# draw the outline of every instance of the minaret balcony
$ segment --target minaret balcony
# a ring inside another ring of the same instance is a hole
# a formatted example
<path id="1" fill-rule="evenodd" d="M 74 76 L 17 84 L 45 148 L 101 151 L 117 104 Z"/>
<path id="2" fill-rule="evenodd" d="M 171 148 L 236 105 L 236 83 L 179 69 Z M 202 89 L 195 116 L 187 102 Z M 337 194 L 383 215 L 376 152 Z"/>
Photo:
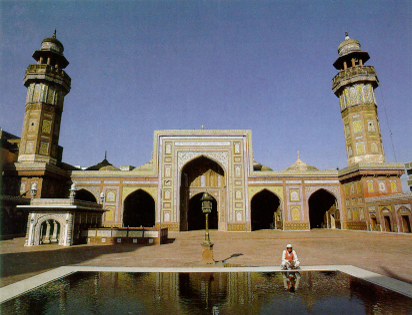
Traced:
<path id="1" fill-rule="evenodd" d="M 64 70 L 58 69 L 50 65 L 44 64 L 30 64 L 25 73 L 25 76 L 23 80 L 25 86 L 27 87 L 31 81 L 39 81 L 43 80 L 52 82 L 61 85 L 66 91 L 66 95 L 70 90 L 71 82 L 71 78 L 66 74 Z"/>
<path id="2" fill-rule="evenodd" d="M 373 66 L 358 66 L 353 67 L 340 71 L 332 80 L 332 88 L 334 93 L 337 94 L 344 86 L 364 81 L 371 82 L 375 89 L 379 84 L 379 82 L 377 77 L 376 72 Z"/>

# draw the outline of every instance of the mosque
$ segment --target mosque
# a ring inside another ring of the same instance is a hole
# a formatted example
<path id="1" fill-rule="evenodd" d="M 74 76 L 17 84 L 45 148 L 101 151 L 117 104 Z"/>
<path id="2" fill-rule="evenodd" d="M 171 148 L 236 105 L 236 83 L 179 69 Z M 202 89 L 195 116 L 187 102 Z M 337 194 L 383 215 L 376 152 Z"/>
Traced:
<path id="1" fill-rule="evenodd" d="M 309 230 L 313 228 L 348 229 L 376 231 L 411 232 L 412 211 L 412 193 L 403 193 L 400 178 L 405 172 L 404 163 L 386 163 L 378 119 L 375 91 L 379 83 L 374 67 L 364 65 L 370 58 L 368 52 L 362 51 L 360 43 L 347 35 L 338 48 L 338 56 L 333 65 L 338 71 L 332 82 L 332 90 L 339 100 L 344 132 L 348 166 L 340 169 L 320 169 L 302 162 L 298 154 L 297 162 L 282 171 L 275 171 L 255 161 L 253 157 L 252 134 L 251 130 L 166 130 L 154 131 L 153 148 L 151 161 L 138 167 L 127 165 L 116 168 L 105 159 L 100 163 L 85 169 L 80 169 L 62 162 L 62 147 L 58 146 L 64 99 L 71 89 L 71 79 L 64 70 L 69 64 L 63 53 L 63 45 L 54 35 L 42 41 L 40 49 L 32 54 L 37 63 L 28 66 L 24 78 L 27 94 L 21 139 L 2 130 L 1 165 L 3 169 L 2 205 L 3 225 L 18 225 L 14 233 L 53 221 L 54 227 L 73 229 L 72 221 L 56 214 L 52 206 L 39 217 L 32 216 L 27 220 L 28 213 L 18 211 L 18 206 L 32 204 L 38 199 L 68 198 L 70 187 L 76 186 L 76 199 L 100 205 L 106 211 L 96 219 L 96 211 L 89 207 L 95 222 L 107 227 L 167 227 L 169 231 L 186 231 L 204 228 L 204 216 L 201 210 L 201 197 L 206 191 L 214 198 L 209 226 L 220 231 L 252 231 L 260 229 L 296 230 Z M 80 222 L 91 222 L 87 212 L 79 217 Z M 33 183 L 38 190 L 35 196 L 29 195 Z"/>

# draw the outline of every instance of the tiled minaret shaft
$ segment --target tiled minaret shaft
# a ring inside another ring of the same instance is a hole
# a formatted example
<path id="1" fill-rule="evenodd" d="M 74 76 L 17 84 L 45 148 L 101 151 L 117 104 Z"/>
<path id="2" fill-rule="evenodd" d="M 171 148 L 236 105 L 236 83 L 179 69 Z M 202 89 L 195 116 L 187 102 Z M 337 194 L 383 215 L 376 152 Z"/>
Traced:
<path id="1" fill-rule="evenodd" d="M 56 32 L 52 37 L 44 39 L 41 45 L 41 49 L 34 52 L 33 57 L 37 62 L 37 64 L 32 64 L 27 68 L 23 82 L 28 89 L 27 93 L 25 115 L 23 125 L 18 161 L 23 163 L 26 162 L 38 162 L 56 164 L 61 158 L 61 149 L 58 144 L 60 128 L 61 117 L 63 110 L 64 96 L 70 92 L 71 79 L 63 70 L 69 63 L 63 54 L 64 48 L 62 44 L 56 38 Z"/>
<path id="2" fill-rule="evenodd" d="M 378 86 L 379 82 L 375 70 L 373 66 L 365 66 L 364 63 L 370 58 L 368 53 L 361 50 L 361 45 L 357 40 L 349 38 L 347 32 L 345 39 L 339 46 L 338 50 L 339 56 L 333 65 L 340 72 L 332 79 L 332 88 L 335 95 L 339 98 L 344 130 L 348 165 L 349 166 L 359 163 L 384 163 L 385 159 L 377 111 L 377 107 L 374 89 Z"/>

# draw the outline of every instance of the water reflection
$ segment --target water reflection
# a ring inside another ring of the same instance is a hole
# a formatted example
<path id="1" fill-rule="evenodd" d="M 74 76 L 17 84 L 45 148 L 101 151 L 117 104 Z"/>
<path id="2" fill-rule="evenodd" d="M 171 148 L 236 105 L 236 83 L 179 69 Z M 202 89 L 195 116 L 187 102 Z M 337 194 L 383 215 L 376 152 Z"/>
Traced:
<path id="1" fill-rule="evenodd" d="M 1 314 L 78 314 L 80 309 L 82 314 L 255 314 L 270 314 L 288 312 L 299 314 L 382 314 L 386 313 L 407 314 L 412 313 L 412 299 L 339 272 L 304 272 L 281 272 L 259 273 L 250 272 L 198 273 L 137 273 L 79 272 L 44 286 L 1 305 Z"/>

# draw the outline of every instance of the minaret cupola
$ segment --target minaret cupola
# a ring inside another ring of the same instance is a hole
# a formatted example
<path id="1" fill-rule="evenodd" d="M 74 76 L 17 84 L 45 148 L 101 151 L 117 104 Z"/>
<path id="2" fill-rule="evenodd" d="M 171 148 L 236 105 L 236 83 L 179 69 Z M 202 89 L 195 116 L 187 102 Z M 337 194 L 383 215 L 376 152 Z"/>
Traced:
<path id="1" fill-rule="evenodd" d="M 347 31 L 346 33 L 345 40 L 339 45 L 338 50 L 339 58 L 333 63 L 334 67 L 338 70 L 345 70 L 348 68 L 353 67 L 358 65 L 362 66 L 364 63 L 370 59 L 369 54 L 366 52 L 361 50 L 361 46 L 359 42 L 355 39 L 349 38 Z"/>
<path id="2" fill-rule="evenodd" d="M 33 57 L 39 64 L 45 64 L 50 65 L 58 69 L 63 69 L 67 67 L 69 63 L 63 54 L 64 47 L 60 41 L 56 37 L 56 29 L 52 36 L 44 39 L 41 44 L 41 49 L 34 52 Z"/>

